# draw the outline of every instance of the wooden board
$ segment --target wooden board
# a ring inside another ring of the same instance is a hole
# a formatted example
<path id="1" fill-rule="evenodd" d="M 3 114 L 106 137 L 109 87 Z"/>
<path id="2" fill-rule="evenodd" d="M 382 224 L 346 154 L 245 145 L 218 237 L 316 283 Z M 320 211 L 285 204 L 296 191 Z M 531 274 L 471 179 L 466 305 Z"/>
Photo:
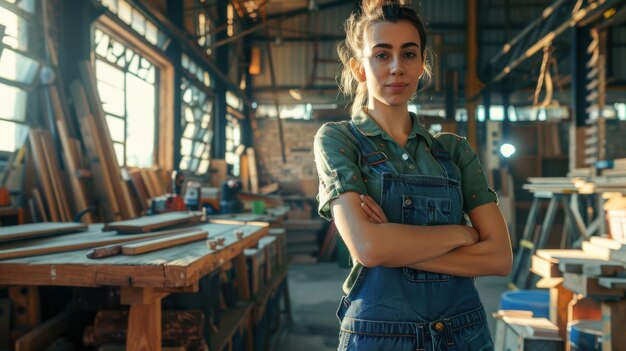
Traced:
<path id="1" fill-rule="evenodd" d="M 48 206 L 48 213 L 52 221 L 56 222 L 60 221 L 60 217 L 56 202 L 54 199 L 54 192 L 52 183 L 48 176 L 45 157 L 43 154 L 39 136 L 37 129 L 31 129 L 29 132 L 29 138 L 30 148 L 34 163 L 38 176 L 38 182 L 40 185 L 45 199 Z"/>
<path id="2" fill-rule="evenodd" d="M 126 235 L 120 235 L 114 232 L 104 232 L 98 231 L 90 231 L 69 236 L 61 236 L 47 239 L 43 239 L 30 245 L 4 250 L 0 250 L 0 260 L 41 255 L 85 249 L 90 249 L 100 246 L 142 239 L 147 239 L 162 235 L 158 232 L 142 234 Z"/>
<path id="3" fill-rule="evenodd" d="M 57 130 L 63 149 L 63 153 L 73 194 L 75 209 L 77 213 L 82 211 L 88 208 L 88 202 L 84 186 L 77 172 L 82 168 L 79 162 L 78 149 L 75 147 L 74 140 L 70 138 L 64 120 L 57 120 Z M 87 213 L 81 219 L 86 223 L 92 223 L 95 222 L 91 213 Z"/>
<path id="4" fill-rule="evenodd" d="M 141 239 L 136 241 L 132 241 L 113 244 L 94 248 L 87 253 L 87 257 L 91 259 L 97 259 L 109 257 L 122 253 L 122 246 L 125 244 L 137 243 L 142 242 L 163 236 L 189 233 L 199 230 L 193 227 L 189 227 L 187 228 L 179 228 L 155 232 L 152 232 L 153 236 L 148 239 Z"/>
<path id="5" fill-rule="evenodd" d="M 108 221 L 121 219 L 119 207 L 115 198 L 115 193 L 109 177 L 105 170 L 107 166 L 103 159 L 103 152 L 100 146 L 99 141 L 87 100 L 83 86 L 80 81 L 75 81 L 70 84 L 70 90 L 78 119 L 82 136 L 94 181 L 94 189 L 102 212 L 103 220 Z"/>
<path id="6" fill-rule="evenodd" d="M 143 233 L 190 222 L 197 222 L 201 219 L 202 215 L 197 212 L 170 212 L 161 214 L 149 216 L 145 216 L 128 220 L 109 223 L 106 226 L 107 230 L 114 230 L 120 233 Z"/>
<path id="7" fill-rule="evenodd" d="M 193 232 L 162 237 L 135 243 L 124 244 L 122 247 L 122 253 L 125 255 L 136 255 L 161 249 L 174 246 L 201 240 L 208 239 L 208 232 L 201 230 L 197 230 Z"/>
<path id="8" fill-rule="evenodd" d="M 4 227 L 0 227 L 0 243 L 17 240 L 31 239 L 35 238 L 65 234 L 69 233 L 82 232 L 88 229 L 87 225 L 80 223 L 74 223 L 70 222 L 66 223 L 62 222 L 57 222 L 53 223 L 35 223 Z"/>
<path id="9" fill-rule="evenodd" d="M 108 175 L 111 181 L 122 216 L 125 219 L 137 217 L 132 203 L 129 190 L 122 178 L 119 165 L 113 145 L 112 140 L 97 88 L 97 83 L 93 68 L 91 61 L 83 61 L 79 63 L 79 70 L 84 86 L 86 97 L 93 115 L 96 126 L 96 131 L 99 135 L 98 145 L 102 149 L 103 157 L 101 160 L 106 166 L 104 170 Z"/>
<path id="10" fill-rule="evenodd" d="M 246 151 L 248 162 L 248 168 L 250 184 L 250 188 L 251 192 L 256 194 L 259 193 L 259 184 L 257 164 L 256 156 L 255 151 L 252 147 L 248 147 Z"/>

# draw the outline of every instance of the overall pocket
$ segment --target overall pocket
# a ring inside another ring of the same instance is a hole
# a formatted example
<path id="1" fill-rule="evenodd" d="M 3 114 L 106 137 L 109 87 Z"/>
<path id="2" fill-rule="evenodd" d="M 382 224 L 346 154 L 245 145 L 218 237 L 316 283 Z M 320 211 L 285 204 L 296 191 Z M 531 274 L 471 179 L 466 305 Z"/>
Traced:
<path id="1" fill-rule="evenodd" d="M 402 195 L 402 212 L 403 210 L 402 221 L 403 224 L 424 225 L 442 225 L 451 223 L 450 221 L 451 205 L 451 200 L 447 198 L 439 198 L 422 196 L 408 195 Z"/>

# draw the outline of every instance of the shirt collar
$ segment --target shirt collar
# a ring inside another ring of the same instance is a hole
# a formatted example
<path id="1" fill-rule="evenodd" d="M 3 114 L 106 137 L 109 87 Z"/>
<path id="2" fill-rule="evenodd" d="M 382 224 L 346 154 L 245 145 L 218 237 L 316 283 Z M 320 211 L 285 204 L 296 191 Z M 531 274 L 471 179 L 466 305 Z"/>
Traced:
<path id="1" fill-rule="evenodd" d="M 391 140 L 391 137 L 385 133 L 371 117 L 362 109 L 359 112 L 351 117 L 352 121 L 358 130 L 365 136 L 372 136 L 381 135 L 382 138 Z M 409 111 L 409 115 L 412 120 L 412 129 L 408 139 L 414 138 L 417 135 L 422 136 L 426 141 L 429 147 L 431 147 L 432 141 L 432 136 L 419 121 L 418 116 Z"/>

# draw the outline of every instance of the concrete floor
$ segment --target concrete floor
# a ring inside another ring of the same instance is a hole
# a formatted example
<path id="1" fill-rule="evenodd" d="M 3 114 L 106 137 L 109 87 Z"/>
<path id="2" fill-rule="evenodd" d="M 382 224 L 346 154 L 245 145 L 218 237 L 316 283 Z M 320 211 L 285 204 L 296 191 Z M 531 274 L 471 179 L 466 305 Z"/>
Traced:
<path id="1" fill-rule="evenodd" d="M 335 314 L 342 291 L 341 285 L 348 273 L 348 269 L 340 267 L 336 262 L 330 263 L 304 264 L 290 264 L 288 274 L 288 281 L 290 292 L 293 323 L 289 329 L 274 338 L 272 350 L 283 351 L 324 351 L 336 350 L 338 341 L 338 332 L 339 324 Z M 508 277 L 485 277 L 477 279 L 476 284 L 487 313 L 492 336 L 495 336 L 495 321 L 490 315 L 498 309 L 501 293 L 507 290 Z"/>

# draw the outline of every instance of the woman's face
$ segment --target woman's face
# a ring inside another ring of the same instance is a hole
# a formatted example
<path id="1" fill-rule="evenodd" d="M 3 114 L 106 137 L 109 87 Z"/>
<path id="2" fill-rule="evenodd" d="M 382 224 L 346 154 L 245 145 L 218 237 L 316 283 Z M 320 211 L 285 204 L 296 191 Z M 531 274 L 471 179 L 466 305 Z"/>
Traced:
<path id="1" fill-rule="evenodd" d="M 405 105 L 417 89 L 419 80 L 424 68 L 421 52 L 420 36 L 416 28 L 409 21 L 394 22 L 381 22 L 372 24 L 365 30 L 364 39 L 363 57 L 361 61 L 363 77 L 367 85 L 368 93 L 368 104 L 370 108 L 374 108 L 381 103 L 388 106 L 394 106 Z"/>

